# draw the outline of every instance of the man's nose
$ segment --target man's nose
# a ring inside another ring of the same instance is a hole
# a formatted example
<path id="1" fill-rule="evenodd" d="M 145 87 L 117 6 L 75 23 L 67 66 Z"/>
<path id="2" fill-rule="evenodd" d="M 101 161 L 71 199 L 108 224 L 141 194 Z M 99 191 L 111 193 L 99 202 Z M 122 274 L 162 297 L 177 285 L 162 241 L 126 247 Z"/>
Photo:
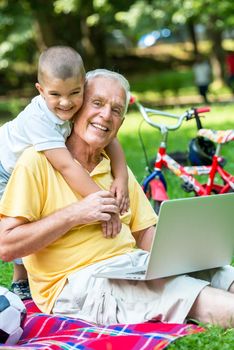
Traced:
<path id="1" fill-rule="evenodd" d="M 103 105 L 101 112 L 101 116 L 106 119 L 109 119 L 111 116 L 111 107 L 107 105 L 105 105 L 104 107 Z"/>

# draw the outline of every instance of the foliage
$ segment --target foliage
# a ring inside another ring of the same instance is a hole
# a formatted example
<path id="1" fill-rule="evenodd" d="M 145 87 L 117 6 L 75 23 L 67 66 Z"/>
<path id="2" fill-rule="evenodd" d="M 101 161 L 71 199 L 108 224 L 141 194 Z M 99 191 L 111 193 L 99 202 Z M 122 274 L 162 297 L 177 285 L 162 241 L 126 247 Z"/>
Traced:
<path id="1" fill-rule="evenodd" d="M 209 24 L 210 18 L 215 18 L 217 22 L 211 24 L 223 29 L 227 28 L 231 29 L 234 23 L 234 17 L 232 13 L 232 2 L 228 1 L 206 0 L 175 0 L 171 2 L 175 5 L 176 10 L 172 16 L 172 20 L 175 24 L 182 23 L 187 23 L 188 19 L 193 18 L 200 22 L 198 23 Z"/>
<path id="2" fill-rule="evenodd" d="M 101 66 L 111 67 L 113 56 L 119 57 L 132 54 L 131 45 L 135 46 L 140 36 L 153 30 L 159 30 L 167 25 L 173 32 L 174 38 L 181 40 L 188 39 L 188 34 L 194 32 L 194 23 L 202 24 L 207 28 L 210 40 L 213 44 L 213 53 L 222 64 L 225 54 L 221 54 L 222 34 L 224 30 L 231 30 L 234 22 L 231 0 L 220 1 L 216 0 L 173 0 L 169 2 L 162 0 L 118 0 L 53 0 L 49 1 L 37 0 L 24 0 L 16 2 L 12 0 L 1 0 L 0 5 L 1 16 L 0 21 L 0 75 L 2 83 L 2 94 L 4 90 L 4 84 L 9 84 L 13 87 L 19 87 L 27 83 L 27 76 L 35 74 L 38 53 L 46 47 L 57 44 L 64 44 L 71 45 L 79 51 L 84 59 L 87 69 Z M 193 41 L 195 46 L 195 36 Z"/>
<path id="3" fill-rule="evenodd" d="M 133 3 L 129 10 L 122 15 L 121 19 L 128 24 L 128 25 L 138 37 L 152 30 L 157 29 L 163 26 L 169 26 L 173 31 L 177 30 L 178 26 L 185 25 L 191 18 L 197 23 L 206 25 L 211 24 L 212 26 L 216 26 L 221 29 L 232 29 L 234 22 L 234 17 L 232 9 L 233 5 L 231 1 L 223 1 L 221 2 L 217 0 L 171 0 L 169 7 L 167 2 L 163 0 L 158 0 L 146 1 L 140 0 Z M 215 18 L 215 21 L 210 22 L 211 18 Z"/>

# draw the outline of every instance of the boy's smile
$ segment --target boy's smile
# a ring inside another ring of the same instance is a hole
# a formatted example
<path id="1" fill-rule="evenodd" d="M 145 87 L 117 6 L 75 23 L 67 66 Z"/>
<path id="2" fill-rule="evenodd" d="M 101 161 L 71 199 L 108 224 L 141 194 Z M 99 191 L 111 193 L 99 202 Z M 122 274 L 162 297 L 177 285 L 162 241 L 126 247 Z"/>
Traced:
<path id="1" fill-rule="evenodd" d="M 57 78 L 52 78 L 48 76 L 43 80 L 43 84 L 36 83 L 36 87 L 43 98 L 44 98 L 48 108 L 59 118 L 62 120 L 68 120 L 72 119 L 75 114 L 80 108 L 83 102 L 84 82 L 83 76 L 75 77 L 71 77 L 64 80 Z"/>

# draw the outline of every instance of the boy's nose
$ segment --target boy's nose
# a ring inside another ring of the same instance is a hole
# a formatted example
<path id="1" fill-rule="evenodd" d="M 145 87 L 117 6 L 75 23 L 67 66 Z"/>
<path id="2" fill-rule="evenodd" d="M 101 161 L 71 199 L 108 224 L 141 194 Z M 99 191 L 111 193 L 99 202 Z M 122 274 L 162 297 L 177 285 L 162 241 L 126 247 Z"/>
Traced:
<path id="1" fill-rule="evenodd" d="M 65 98 L 61 98 L 59 103 L 60 103 L 61 106 L 65 107 L 66 106 L 70 106 L 71 105 L 71 101 L 69 99 Z"/>

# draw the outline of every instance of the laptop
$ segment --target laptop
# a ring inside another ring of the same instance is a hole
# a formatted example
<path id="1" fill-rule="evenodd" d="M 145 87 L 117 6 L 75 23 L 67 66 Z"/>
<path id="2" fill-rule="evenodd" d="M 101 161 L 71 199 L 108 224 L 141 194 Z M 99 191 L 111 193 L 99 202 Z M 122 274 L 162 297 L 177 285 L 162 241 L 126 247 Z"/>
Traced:
<path id="1" fill-rule="evenodd" d="M 234 193 L 205 196 L 170 200 L 164 201 L 161 206 L 159 214 L 155 237 L 153 241 L 147 266 L 132 268 L 120 269 L 108 267 L 94 274 L 95 277 L 102 277 L 114 279 L 143 280 L 148 280 L 160 278 L 223 266 L 231 263 L 234 252 Z"/>

